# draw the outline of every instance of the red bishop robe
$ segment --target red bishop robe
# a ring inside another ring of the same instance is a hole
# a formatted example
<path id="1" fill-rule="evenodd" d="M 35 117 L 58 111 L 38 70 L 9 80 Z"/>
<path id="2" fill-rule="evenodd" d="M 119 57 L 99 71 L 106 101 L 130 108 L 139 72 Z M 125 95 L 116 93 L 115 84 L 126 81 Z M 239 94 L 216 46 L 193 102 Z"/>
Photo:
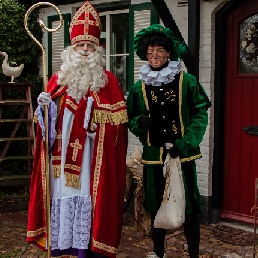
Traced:
<path id="1" fill-rule="evenodd" d="M 92 212 L 91 239 L 91 250 L 109 257 L 116 257 L 116 255 L 121 235 L 126 177 L 126 158 L 128 138 L 128 120 L 124 95 L 116 78 L 112 73 L 106 71 L 109 83 L 97 93 L 89 92 L 94 99 L 92 121 L 97 124 L 96 134 L 94 142 L 93 156 L 91 164 L 91 184 Z M 27 241 L 33 243 L 46 250 L 47 225 L 46 224 L 46 201 L 45 150 L 44 143 L 40 127 L 38 124 L 35 148 L 33 169 L 31 179 L 30 196 L 28 216 L 28 222 Z M 57 85 L 57 73 L 50 80 L 47 87 L 53 100 L 57 97 L 62 96 L 66 91 L 66 87 L 61 87 Z"/>

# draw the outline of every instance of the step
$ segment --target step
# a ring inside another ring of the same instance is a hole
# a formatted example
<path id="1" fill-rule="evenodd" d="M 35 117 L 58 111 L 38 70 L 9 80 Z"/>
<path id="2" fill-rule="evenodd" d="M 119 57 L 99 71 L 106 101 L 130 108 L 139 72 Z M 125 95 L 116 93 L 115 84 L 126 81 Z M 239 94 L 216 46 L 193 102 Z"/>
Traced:
<path id="1" fill-rule="evenodd" d="M 3 199 L 1 200 L 14 199 L 22 199 L 29 198 L 29 197 L 28 193 L 27 195 L 5 195 L 1 196 L 0 194 L 0 200 Z"/>
<path id="2" fill-rule="evenodd" d="M 26 91 L 30 88 L 28 87 L 31 87 L 34 85 L 31 83 L 15 83 L 17 82 L 12 83 L 8 83 L 0 82 L 0 91 L 1 89 L 4 90 L 12 90 L 10 91 L 19 90 Z"/>
<path id="3" fill-rule="evenodd" d="M 7 160 L 25 160 L 34 159 L 34 157 L 32 156 L 8 156 L 6 157 L 7 156 L 1 158 L 0 156 L 0 162 Z"/>
<path id="4" fill-rule="evenodd" d="M 29 104 L 32 102 L 25 99 L 9 99 L 7 100 L 0 100 L 0 105 L 24 105 Z"/>
<path id="5" fill-rule="evenodd" d="M 21 179 L 26 179 L 30 178 L 30 175 L 13 175 L 9 176 L 0 176 L 0 181 L 8 180 Z"/>
<path id="6" fill-rule="evenodd" d="M 10 213 L 23 211 L 27 211 L 28 209 L 28 203 L 29 197 L 25 197 L 21 196 L 18 198 L 12 198 L 11 201 L 9 197 L 9 199 L 1 200 L 1 198 L 0 197 L 1 202 L 0 211 L 0 213 Z M 1 258 L 1 254 L 0 256 Z M 20 255 L 19 257 L 21 257 Z M 43 257 L 45 257 L 44 255 Z"/>
<path id="7" fill-rule="evenodd" d="M 33 122 L 33 119 L 0 119 L 0 123 L 3 122 Z"/>
<path id="8" fill-rule="evenodd" d="M 0 142 L 3 141 L 30 141 L 34 140 L 34 137 L 12 137 L 10 138 L 0 138 Z"/>
<path id="9" fill-rule="evenodd" d="M 30 175 L 14 175 L 12 176 L 1 176 L 0 179 L 0 187 L 18 186 L 25 185 L 29 185 L 30 181 Z M 2 198 L 1 196 L 0 199 Z"/>

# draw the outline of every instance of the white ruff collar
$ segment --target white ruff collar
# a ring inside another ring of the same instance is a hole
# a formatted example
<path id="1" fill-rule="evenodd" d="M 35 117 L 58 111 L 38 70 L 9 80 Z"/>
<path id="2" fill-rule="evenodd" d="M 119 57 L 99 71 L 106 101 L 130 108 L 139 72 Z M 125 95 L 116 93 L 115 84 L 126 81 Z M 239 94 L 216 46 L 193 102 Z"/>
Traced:
<path id="1" fill-rule="evenodd" d="M 168 66 L 159 71 L 152 71 L 149 64 L 146 64 L 139 68 L 140 73 L 139 76 L 140 80 L 141 80 L 146 84 L 150 84 L 153 86 L 161 86 L 162 83 L 166 84 L 172 82 L 174 79 L 175 75 L 179 73 L 182 69 L 182 67 L 179 61 L 169 61 Z"/>

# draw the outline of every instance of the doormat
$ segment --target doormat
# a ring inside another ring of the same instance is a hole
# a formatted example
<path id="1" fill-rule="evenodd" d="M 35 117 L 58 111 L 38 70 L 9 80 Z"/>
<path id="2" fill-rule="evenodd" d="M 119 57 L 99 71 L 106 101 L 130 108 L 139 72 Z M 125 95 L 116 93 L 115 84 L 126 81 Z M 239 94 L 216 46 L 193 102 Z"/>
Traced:
<path id="1" fill-rule="evenodd" d="M 237 229 L 232 227 L 227 226 L 218 224 L 219 225 L 216 225 L 212 231 L 213 234 L 215 238 L 224 242 L 235 245 L 246 246 L 252 246 L 253 244 L 254 234 L 251 232 L 246 231 L 241 229 Z"/>

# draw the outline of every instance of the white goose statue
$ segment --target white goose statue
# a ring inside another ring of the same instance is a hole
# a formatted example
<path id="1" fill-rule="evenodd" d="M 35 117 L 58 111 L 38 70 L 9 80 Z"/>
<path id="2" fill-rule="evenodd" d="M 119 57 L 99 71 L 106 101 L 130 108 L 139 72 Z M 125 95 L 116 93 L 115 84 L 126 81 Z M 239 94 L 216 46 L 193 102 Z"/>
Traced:
<path id="1" fill-rule="evenodd" d="M 11 82 L 9 83 L 14 83 L 14 78 L 15 78 L 19 77 L 24 67 L 24 64 L 21 64 L 21 65 L 17 67 L 13 67 L 9 66 L 8 60 L 8 56 L 7 53 L 3 52 L 0 51 L 0 55 L 1 55 L 5 57 L 3 63 L 2 62 L 2 67 L 3 73 L 7 76 L 11 77 Z"/>

